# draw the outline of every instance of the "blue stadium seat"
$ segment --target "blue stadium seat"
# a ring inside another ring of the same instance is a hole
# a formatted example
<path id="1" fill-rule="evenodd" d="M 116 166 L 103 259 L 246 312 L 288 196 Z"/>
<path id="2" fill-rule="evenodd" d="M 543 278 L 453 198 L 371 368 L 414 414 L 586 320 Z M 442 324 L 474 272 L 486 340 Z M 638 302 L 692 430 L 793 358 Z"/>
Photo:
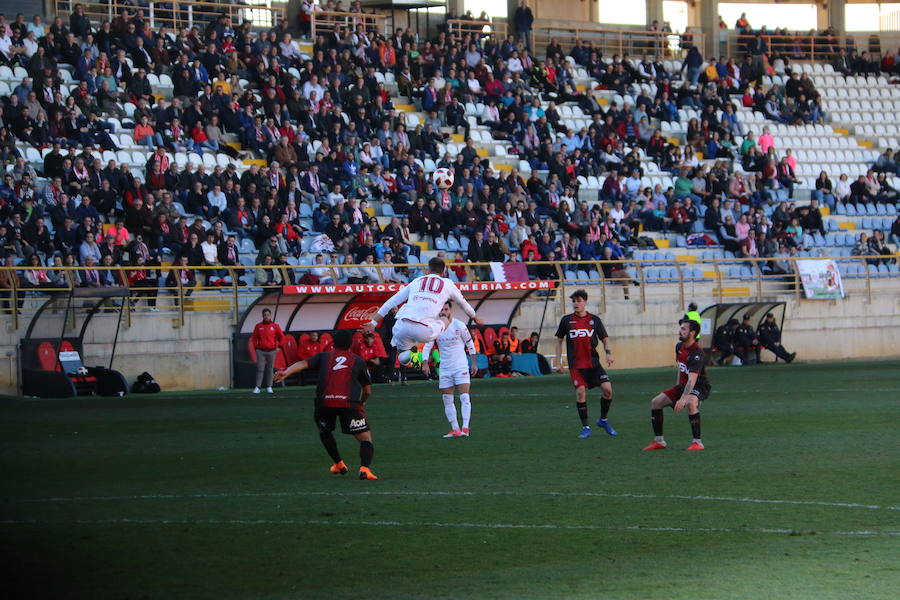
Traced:
<path id="1" fill-rule="evenodd" d="M 844 204 L 844 214 L 848 216 L 857 216 L 857 210 L 855 205 L 850 203 Z"/>
<path id="2" fill-rule="evenodd" d="M 301 202 L 298 208 L 300 218 L 311 218 L 313 215 L 313 213 L 311 205 L 305 202 Z"/>
<path id="3" fill-rule="evenodd" d="M 882 216 L 887 214 L 885 205 L 880 203 L 875 205 L 876 215 L 878 215 Z"/>
<path id="4" fill-rule="evenodd" d="M 250 238 L 245 238 L 240 242 L 239 249 L 241 253 L 251 253 L 255 254 L 257 250 L 256 249 L 253 242 Z"/>
<path id="5" fill-rule="evenodd" d="M 381 212 L 382 216 L 391 217 L 395 216 L 393 208 L 390 204 L 381 204 Z"/>
<path id="6" fill-rule="evenodd" d="M 439 250 L 448 251 L 448 245 L 447 240 L 440 236 L 435 238 L 435 249 Z"/>
<path id="7" fill-rule="evenodd" d="M 462 249 L 459 242 L 455 236 L 449 235 L 447 239 L 448 250 L 454 252 L 461 251 Z"/>
<path id="8" fill-rule="evenodd" d="M 871 229 L 873 228 L 872 223 L 872 219 L 865 217 L 867 218 L 863 218 L 860 222 L 860 227 L 863 229 Z"/>
<path id="9" fill-rule="evenodd" d="M 886 214 L 889 215 L 896 215 L 898 211 L 896 205 L 892 204 L 888 204 L 887 206 L 886 204 Z"/>

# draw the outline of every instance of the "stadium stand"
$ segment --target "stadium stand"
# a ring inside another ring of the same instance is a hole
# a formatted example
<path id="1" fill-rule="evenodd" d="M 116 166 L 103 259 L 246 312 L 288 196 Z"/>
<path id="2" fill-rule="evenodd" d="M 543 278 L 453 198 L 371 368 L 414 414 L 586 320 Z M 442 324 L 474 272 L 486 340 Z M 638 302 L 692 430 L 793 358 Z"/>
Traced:
<path id="1" fill-rule="evenodd" d="M 330 3 L 323 10 L 301 14 L 298 23 L 311 37 L 297 37 L 279 11 L 210 3 L 191 15 L 124 7 L 110 21 L 100 4 L 74 3 L 69 18 L 57 17 L 46 27 L 21 16 L 0 26 L 12 49 L 0 67 L 3 119 L 0 152 L 8 177 L 0 187 L 3 246 L 20 272 L 19 287 L 32 291 L 66 282 L 44 268 L 54 264 L 86 267 L 67 275 L 69 285 L 148 285 L 177 290 L 231 285 L 232 278 L 252 290 L 288 283 L 406 281 L 417 269 L 403 266 L 443 252 L 449 261 L 648 260 L 647 265 L 565 266 L 562 278 L 573 283 L 610 279 L 616 270 L 639 282 L 708 281 L 724 272 L 738 280 L 790 274 L 792 257 L 892 253 L 896 248 L 869 241 L 898 236 L 896 170 L 871 171 L 883 148 L 896 147 L 899 91 L 890 74 L 841 74 L 828 62 L 772 55 L 774 67 L 755 61 L 741 43 L 729 59 L 704 61 L 692 36 L 681 36 L 675 45 L 631 44 L 635 56 L 611 54 L 585 30 L 573 46 L 561 46 L 549 27 L 532 54 L 502 24 L 449 17 L 435 37 L 420 40 L 410 28 L 386 32 L 384 18 Z M 443 195 L 430 177 L 440 167 L 454 171 L 454 185 Z M 488 278 L 490 269 L 456 267 L 451 278 Z M 114 276 L 95 278 L 88 259 L 97 265 L 128 267 Z M 869 264 L 880 277 L 897 273 L 892 257 Z M 866 263 L 848 261 L 842 268 L 848 277 L 868 274 Z M 531 278 L 557 275 L 535 264 L 527 269 Z M 194 296 L 194 309 L 219 305 Z"/>

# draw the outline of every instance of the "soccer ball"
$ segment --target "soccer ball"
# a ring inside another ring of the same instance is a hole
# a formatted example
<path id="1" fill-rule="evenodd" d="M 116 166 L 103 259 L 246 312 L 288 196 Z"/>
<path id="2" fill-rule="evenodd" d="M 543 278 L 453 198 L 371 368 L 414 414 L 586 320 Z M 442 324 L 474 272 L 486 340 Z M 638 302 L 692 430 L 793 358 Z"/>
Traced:
<path id="1" fill-rule="evenodd" d="M 443 190 L 452 187 L 454 180 L 453 170 L 447 168 L 438 168 L 433 174 L 433 181 L 436 187 Z"/>
<path id="2" fill-rule="evenodd" d="M 87 375 L 88 373 L 88 369 L 82 366 L 77 369 L 77 374 L 80 375 Z"/>

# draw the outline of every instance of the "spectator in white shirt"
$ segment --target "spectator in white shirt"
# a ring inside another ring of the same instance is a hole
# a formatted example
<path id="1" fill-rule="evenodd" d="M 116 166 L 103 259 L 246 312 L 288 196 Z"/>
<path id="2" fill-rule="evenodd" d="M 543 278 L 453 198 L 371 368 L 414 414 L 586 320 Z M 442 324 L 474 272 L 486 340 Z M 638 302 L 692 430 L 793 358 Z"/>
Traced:
<path id="1" fill-rule="evenodd" d="M 207 196 L 210 206 L 216 209 L 215 211 L 211 211 L 210 218 L 213 218 L 223 213 L 227 208 L 227 199 L 223 191 L 222 193 L 220 184 L 215 184 L 212 190 L 208 192 Z"/>

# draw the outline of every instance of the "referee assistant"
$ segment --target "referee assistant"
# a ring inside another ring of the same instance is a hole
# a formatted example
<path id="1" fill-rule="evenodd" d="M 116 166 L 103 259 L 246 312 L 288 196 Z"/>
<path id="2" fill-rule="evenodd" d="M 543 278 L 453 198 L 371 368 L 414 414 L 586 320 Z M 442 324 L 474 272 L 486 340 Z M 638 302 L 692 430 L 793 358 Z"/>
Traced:
<path id="1" fill-rule="evenodd" d="M 273 393 L 272 384 L 275 358 L 284 337 L 283 331 L 278 324 L 272 321 L 272 314 L 270 309 L 266 308 L 262 311 L 263 320 L 255 326 L 251 339 L 257 355 L 257 368 L 255 386 L 253 390 L 254 395 L 260 393 L 260 388 L 264 383 L 267 393 Z"/>

